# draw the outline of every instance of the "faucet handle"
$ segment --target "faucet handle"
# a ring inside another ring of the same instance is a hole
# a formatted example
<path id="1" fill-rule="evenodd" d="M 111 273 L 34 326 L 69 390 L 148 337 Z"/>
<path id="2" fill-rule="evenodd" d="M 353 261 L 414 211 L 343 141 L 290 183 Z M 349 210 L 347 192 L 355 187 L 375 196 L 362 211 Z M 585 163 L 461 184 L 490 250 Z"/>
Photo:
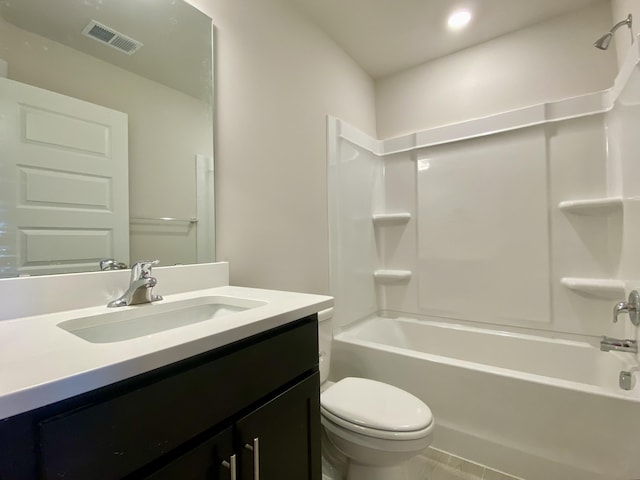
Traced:
<path id="1" fill-rule="evenodd" d="M 623 312 L 627 312 L 633 325 L 640 326 L 640 295 L 637 290 L 632 290 L 629 295 L 628 302 L 620 302 L 616 304 L 613 310 L 613 322 L 616 323 L 618 319 L 619 314 Z"/>
<path id="2" fill-rule="evenodd" d="M 132 265 L 131 281 L 134 281 L 145 278 L 149 278 L 151 275 L 151 270 L 152 266 L 159 264 L 159 260 L 142 260 L 137 262 Z"/>

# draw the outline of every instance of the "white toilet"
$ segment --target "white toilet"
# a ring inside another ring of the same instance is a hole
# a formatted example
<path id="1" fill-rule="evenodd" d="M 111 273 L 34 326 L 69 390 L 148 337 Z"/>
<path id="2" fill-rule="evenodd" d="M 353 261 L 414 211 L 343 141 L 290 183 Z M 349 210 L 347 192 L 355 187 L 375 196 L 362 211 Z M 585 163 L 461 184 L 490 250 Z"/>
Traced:
<path id="1" fill-rule="evenodd" d="M 330 451 L 335 448 L 346 458 L 346 480 L 411 480 L 407 467 L 409 460 L 424 451 L 431 444 L 435 422 L 429 407 L 419 399 L 408 392 L 387 384 L 368 379 L 348 377 L 334 383 L 328 381 L 332 334 L 332 308 L 319 313 L 319 330 L 321 393 L 321 422 L 324 430 L 323 441 L 331 444 L 323 446 L 323 451 Z M 332 455 L 328 463 L 336 456 Z"/>

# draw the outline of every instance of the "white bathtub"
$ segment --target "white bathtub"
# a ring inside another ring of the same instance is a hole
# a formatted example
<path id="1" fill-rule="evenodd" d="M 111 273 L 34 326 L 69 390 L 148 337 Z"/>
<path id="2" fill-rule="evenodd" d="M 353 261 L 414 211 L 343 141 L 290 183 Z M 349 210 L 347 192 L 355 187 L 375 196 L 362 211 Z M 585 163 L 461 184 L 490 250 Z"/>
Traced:
<path id="1" fill-rule="evenodd" d="M 415 394 L 432 407 L 437 423 L 434 446 L 470 460 L 531 480 L 625 480 L 640 479 L 640 375 L 635 371 L 635 388 L 630 391 L 621 390 L 618 384 L 619 372 L 638 366 L 633 354 L 599 351 L 597 344 L 494 331 L 439 322 L 432 319 L 385 318 L 376 317 L 358 323 L 335 336 L 333 345 L 332 374 L 335 378 L 362 376 L 390 383 Z"/>

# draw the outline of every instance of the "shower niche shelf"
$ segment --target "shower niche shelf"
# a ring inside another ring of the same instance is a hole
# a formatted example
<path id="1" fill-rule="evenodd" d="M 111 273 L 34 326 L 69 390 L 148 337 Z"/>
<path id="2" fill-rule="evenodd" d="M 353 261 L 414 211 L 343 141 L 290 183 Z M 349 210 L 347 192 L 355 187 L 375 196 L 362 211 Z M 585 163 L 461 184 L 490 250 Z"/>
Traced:
<path id="1" fill-rule="evenodd" d="M 562 285 L 571 290 L 587 295 L 609 299 L 622 298 L 625 292 L 625 284 L 622 280 L 610 279 L 587 278 L 569 277 L 564 277 L 560 279 Z"/>
<path id="2" fill-rule="evenodd" d="M 411 213 L 407 212 L 400 212 L 396 213 L 385 213 L 373 214 L 372 218 L 374 225 L 399 225 L 408 223 L 411 218 Z"/>
<path id="3" fill-rule="evenodd" d="M 569 213 L 584 215 L 605 215 L 622 211 L 623 202 L 621 197 L 606 197 L 604 198 L 561 201 L 558 206 L 562 210 Z"/>
<path id="4" fill-rule="evenodd" d="M 396 283 L 405 282 L 411 279 L 412 273 L 410 270 L 386 269 L 381 269 L 374 271 L 374 279 L 379 283 Z"/>

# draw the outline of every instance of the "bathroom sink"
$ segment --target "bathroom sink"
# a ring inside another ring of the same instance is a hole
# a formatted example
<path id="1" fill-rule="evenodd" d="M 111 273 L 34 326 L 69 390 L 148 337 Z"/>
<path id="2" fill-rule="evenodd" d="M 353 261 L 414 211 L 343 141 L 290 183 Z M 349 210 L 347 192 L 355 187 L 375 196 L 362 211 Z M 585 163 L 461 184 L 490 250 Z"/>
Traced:
<path id="1" fill-rule="evenodd" d="M 145 304 L 98 315 L 76 318 L 59 323 L 57 326 L 87 341 L 94 343 L 108 343 L 132 339 L 192 324 L 218 319 L 242 311 L 266 305 L 266 302 L 226 296 L 208 296 L 179 301 Z"/>

